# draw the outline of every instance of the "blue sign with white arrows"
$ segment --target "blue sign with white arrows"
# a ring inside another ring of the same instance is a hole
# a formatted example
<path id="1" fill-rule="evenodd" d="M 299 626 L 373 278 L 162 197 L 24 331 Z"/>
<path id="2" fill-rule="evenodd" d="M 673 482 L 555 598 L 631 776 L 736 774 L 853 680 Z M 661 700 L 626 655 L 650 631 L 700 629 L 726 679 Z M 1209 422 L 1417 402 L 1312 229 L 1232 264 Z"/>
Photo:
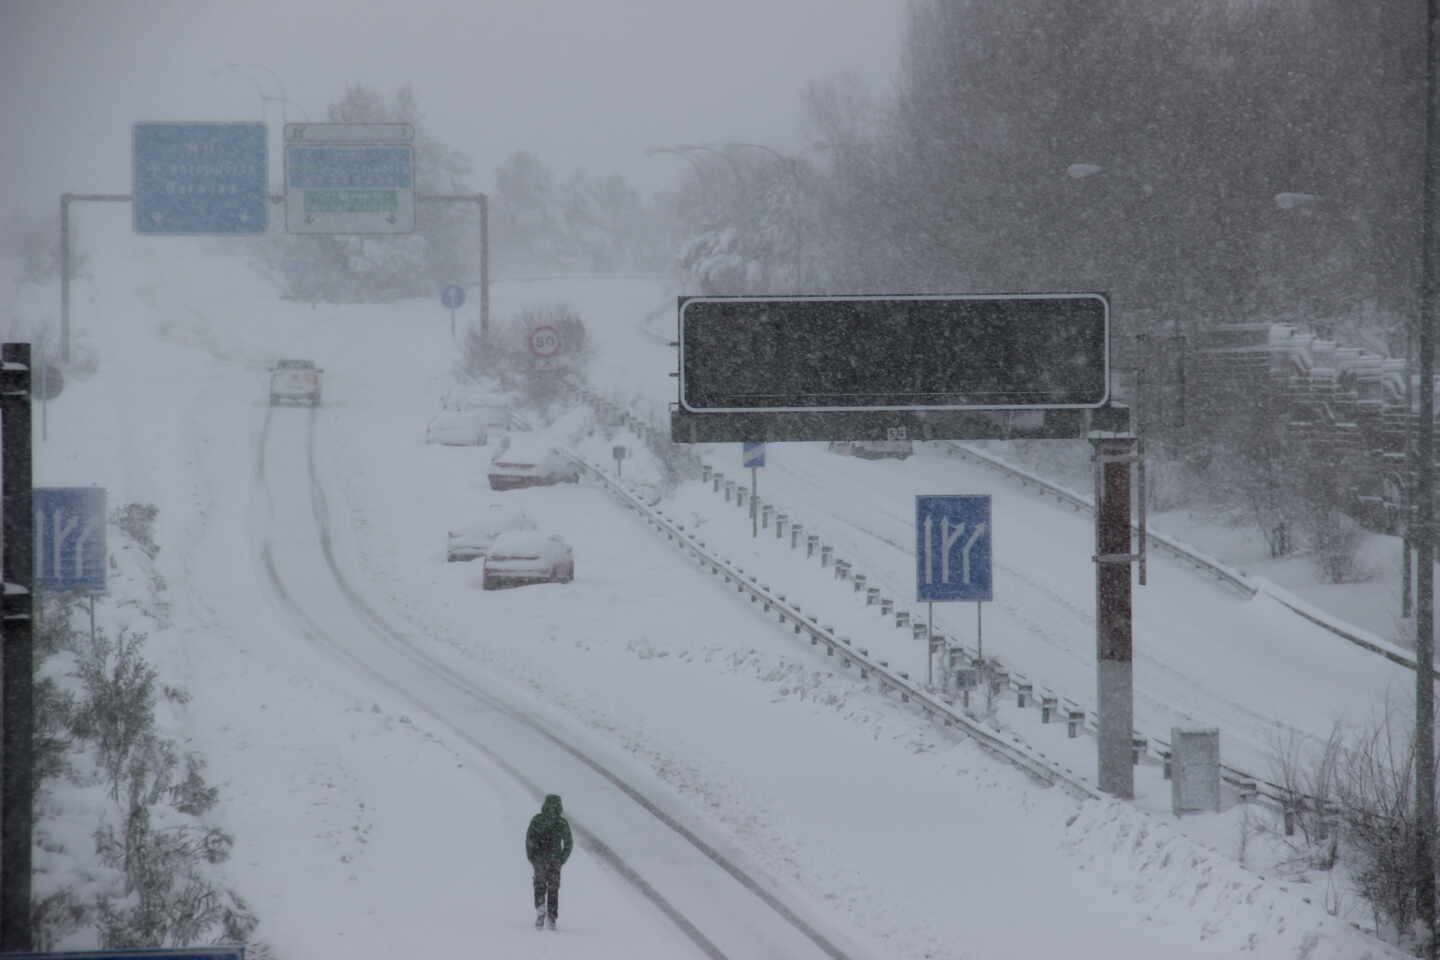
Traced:
<path id="1" fill-rule="evenodd" d="M 918 602 L 967 601 L 988 601 L 993 600 L 991 500 L 989 495 L 959 495 L 955 496 L 916 496 L 916 594 Z"/>
<path id="2" fill-rule="evenodd" d="M 132 128 L 133 166 L 133 226 L 136 233 L 163 235 L 243 235 L 264 233 L 268 224 L 268 150 L 265 124 L 224 122 L 196 123 L 135 123 Z"/>
<path id="3" fill-rule="evenodd" d="M 757 468 L 765 466 L 765 451 L 766 443 L 762 442 L 753 442 L 745 441 L 742 446 L 742 463 L 745 468 Z"/>
<path id="4" fill-rule="evenodd" d="M 450 284 L 443 288 L 441 295 L 442 304 L 446 307 L 452 310 L 460 308 L 463 304 L 465 300 L 465 292 L 462 286 L 455 284 Z"/>
<path id="5" fill-rule="evenodd" d="M 74 487 L 40 488 L 33 489 L 35 559 L 34 566 L 34 584 L 39 589 L 58 592 L 70 591 L 104 592 L 106 588 L 106 541 L 105 490 L 100 487 Z"/>

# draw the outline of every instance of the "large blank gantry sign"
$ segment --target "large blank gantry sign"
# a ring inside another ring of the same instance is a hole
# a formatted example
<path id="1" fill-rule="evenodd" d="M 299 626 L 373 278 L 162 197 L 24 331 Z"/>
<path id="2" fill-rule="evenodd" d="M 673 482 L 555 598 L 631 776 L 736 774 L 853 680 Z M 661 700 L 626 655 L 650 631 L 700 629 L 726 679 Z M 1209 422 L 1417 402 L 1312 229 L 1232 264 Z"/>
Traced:
<path id="1" fill-rule="evenodd" d="M 1109 405 L 1109 301 L 1100 293 L 949 296 L 761 297 L 681 297 L 679 303 L 679 403 L 671 411 L 672 438 L 679 442 L 924 439 L 1076 438 L 1092 429 L 1126 430 L 1125 408 Z"/>

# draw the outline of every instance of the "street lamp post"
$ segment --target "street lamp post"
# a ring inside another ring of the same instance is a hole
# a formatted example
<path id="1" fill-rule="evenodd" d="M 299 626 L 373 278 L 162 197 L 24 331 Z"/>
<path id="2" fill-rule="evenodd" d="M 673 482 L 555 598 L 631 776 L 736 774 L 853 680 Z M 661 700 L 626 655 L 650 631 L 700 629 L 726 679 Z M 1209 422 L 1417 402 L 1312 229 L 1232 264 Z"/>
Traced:
<path id="1" fill-rule="evenodd" d="M 277 73 L 271 68 L 263 64 L 244 64 L 228 62 L 212 70 L 212 76 L 217 75 L 224 71 L 236 71 L 250 80 L 261 103 L 261 120 L 263 124 L 266 120 L 267 104 L 272 101 L 280 103 L 282 111 L 282 138 L 284 127 L 288 122 L 288 105 L 296 105 L 308 123 L 310 119 L 307 111 L 302 105 L 290 100 L 283 82 Z M 270 76 L 279 92 L 279 96 L 268 93 L 253 73 L 247 72 L 254 69 L 263 70 Z M 283 143 L 277 138 L 281 152 L 278 168 L 283 170 Z"/>

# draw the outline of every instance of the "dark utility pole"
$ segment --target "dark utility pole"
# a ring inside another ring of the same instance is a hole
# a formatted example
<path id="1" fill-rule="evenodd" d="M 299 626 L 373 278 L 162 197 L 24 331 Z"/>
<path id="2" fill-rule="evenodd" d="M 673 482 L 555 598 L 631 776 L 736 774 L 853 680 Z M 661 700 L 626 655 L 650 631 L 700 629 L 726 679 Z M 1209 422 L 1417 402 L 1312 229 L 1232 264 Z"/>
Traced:
<path id="1" fill-rule="evenodd" d="M 1427 68 L 1425 168 L 1423 184 L 1422 275 L 1418 338 L 1419 352 L 1419 421 L 1416 441 L 1417 563 L 1416 780 L 1415 794 L 1418 835 L 1416 846 L 1417 896 L 1420 913 L 1430 934 L 1430 957 L 1435 958 L 1437 934 L 1434 841 L 1436 825 L 1435 786 L 1434 679 L 1434 567 L 1435 559 L 1434 448 L 1435 331 L 1437 300 L 1437 252 L 1436 248 L 1437 182 L 1437 114 L 1440 110 L 1437 70 L 1440 42 L 1440 0 L 1427 0 Z"/>
<path id="2" fill-rule="evenodd" d="M 34 775 L 33 594 L 33 538 L 30 344 L 7 343 L 0 347 L 0 463 L 4 543 L 0 553 L 3 569 L 3 596 L 0 601 L 0 723 L 3 727 L 3 762 L 0 766 L 0 952 L 33 950 L 30 923 Z"/>
<path id="3" fill-rule="evenodd" d="M 1137 441 L 1133 435 L 1091 435 L 1096 467 L 1095 515 L 1096 521 L 1096 622 L 1097 644 L 1098 786 L 1102 791 L 1127 801 L 1134 798 L 1134 776 L 1131 752 L 1133 731 L 1132 603 L 1131 564 L 1140 558 L 1131 552 L 1131 465 L 1137 462 Z"/>

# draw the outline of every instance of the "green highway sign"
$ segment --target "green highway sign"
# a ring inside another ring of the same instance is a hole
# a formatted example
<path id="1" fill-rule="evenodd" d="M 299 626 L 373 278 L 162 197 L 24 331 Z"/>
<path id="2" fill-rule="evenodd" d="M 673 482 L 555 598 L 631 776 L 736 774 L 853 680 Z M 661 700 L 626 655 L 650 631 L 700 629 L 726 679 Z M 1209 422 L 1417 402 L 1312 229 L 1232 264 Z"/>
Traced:
<path id="1" fill-rule="evenodd" d="M 399 201 L 397 191 L 359 190 L 307 190 L 304 196 L 304 208 L 306 212 L 319 213 L 392 213 L 398 211 Z"/>
<path id="2" fill-rule="evenodd" d="M 333 128 L 324 131 L 336 137 L 336 142 L 319 142 L 309 137 L 291 140 L 285 144 L 285 192 L 286 228 L 288 233 L 318 235 L 376 235 L 413 233 L 415 221 L 414 148 L 410 143 L 362 143 L 340 139 L 339 127 L 360 137 L 368 131 L 367 125 L 312 125 L 306 128 L 310 134 L 321 128 Z"/>

